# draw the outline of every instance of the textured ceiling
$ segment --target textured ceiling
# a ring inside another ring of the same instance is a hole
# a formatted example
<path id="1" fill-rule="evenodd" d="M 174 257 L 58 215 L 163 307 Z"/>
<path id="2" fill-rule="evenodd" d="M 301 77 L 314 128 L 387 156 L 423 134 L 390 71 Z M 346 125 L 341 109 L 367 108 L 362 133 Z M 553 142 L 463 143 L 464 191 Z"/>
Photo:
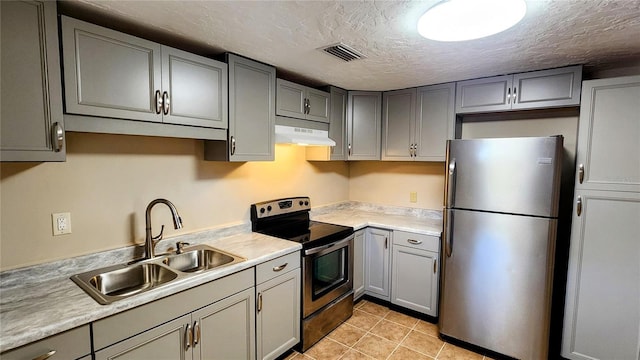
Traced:
<path id="1" fill-rule="evenodd" d="M 271 64 L 284 71 L 308 80 L 314 84 L 331 84 L 351 90 L 386 90 L 577 64 L 598 67 L 629 61 L 640 62 L 640 0 L 527 0 L 528 13 L 519 25 L 502 33 L 480 40 L 452 43 L 442 43 L 421 38 L 415 30 L 416 21 L 424 11 L 435 4 L 437 0 L 415 1 L 120 1 L 72 0 L 68 5 L 133 23 L 168 34 L 191 40 L 215 52 L 229 51 Z M 346 63 L 316 49 L 336 42 L 343 42 L 362 52 L 367 58 Z"/>

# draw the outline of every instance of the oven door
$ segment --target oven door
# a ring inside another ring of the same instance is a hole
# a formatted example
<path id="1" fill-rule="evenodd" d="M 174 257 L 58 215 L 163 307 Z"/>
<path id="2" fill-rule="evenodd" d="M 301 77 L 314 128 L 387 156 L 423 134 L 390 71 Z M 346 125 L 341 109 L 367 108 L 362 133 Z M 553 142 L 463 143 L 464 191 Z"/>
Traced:
<path id="1" fill-rule="evenodd" d="M 352 235 L 344 239 L 330 244 L 304 250 L 303 255 L 303 317 L 305 318 L 326 305 L 352 290 L 353 284 L 353 242 L 354 236 Z"/>

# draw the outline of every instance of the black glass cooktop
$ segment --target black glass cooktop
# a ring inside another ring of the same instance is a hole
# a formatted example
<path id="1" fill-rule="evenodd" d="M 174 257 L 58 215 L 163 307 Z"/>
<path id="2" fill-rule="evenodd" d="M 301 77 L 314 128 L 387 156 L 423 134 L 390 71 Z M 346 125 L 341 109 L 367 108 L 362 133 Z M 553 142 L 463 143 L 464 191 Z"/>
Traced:
<path id="1" fill-rule="evenodd" d="M 305 249 L 324 245 L 344 239 L 354 233 L 353 227 L 344 226 L 314 221 L 296 221 L 298 222 L 281 223 L 276 226 L 265 228 L 257 232 L 284 239 L 301 243 Z"/>

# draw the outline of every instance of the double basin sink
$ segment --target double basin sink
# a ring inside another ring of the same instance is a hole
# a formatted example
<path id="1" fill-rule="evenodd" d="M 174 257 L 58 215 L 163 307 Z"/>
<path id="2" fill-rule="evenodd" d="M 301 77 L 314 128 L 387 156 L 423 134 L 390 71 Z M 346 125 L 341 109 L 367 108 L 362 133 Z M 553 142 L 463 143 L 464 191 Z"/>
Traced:
<path id="1" fill-rule="evenodd" d="M 72 280 L 100 304 L 107 304 L 178 281 L 185 278 L 194 276 L 205 271 L 245 261 L 247 259 L 204 245 L 198 245 L 185 249 L 183 253 L 161 255 L 154 258 L 134 263 L 116 265 L 90 271 L 72 276 Z"/>

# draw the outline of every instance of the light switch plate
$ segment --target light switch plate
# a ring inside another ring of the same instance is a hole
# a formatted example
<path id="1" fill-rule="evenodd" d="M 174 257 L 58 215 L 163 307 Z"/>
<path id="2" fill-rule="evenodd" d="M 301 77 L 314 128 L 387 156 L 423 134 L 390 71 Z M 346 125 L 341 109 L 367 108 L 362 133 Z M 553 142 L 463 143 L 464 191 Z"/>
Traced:
<path id="1" fill-rule="evenodd" d="M 52 223 L 53 235 L 56 236 L 71 233 L 71 222 L 70 213 L 52 213 Z"/>

